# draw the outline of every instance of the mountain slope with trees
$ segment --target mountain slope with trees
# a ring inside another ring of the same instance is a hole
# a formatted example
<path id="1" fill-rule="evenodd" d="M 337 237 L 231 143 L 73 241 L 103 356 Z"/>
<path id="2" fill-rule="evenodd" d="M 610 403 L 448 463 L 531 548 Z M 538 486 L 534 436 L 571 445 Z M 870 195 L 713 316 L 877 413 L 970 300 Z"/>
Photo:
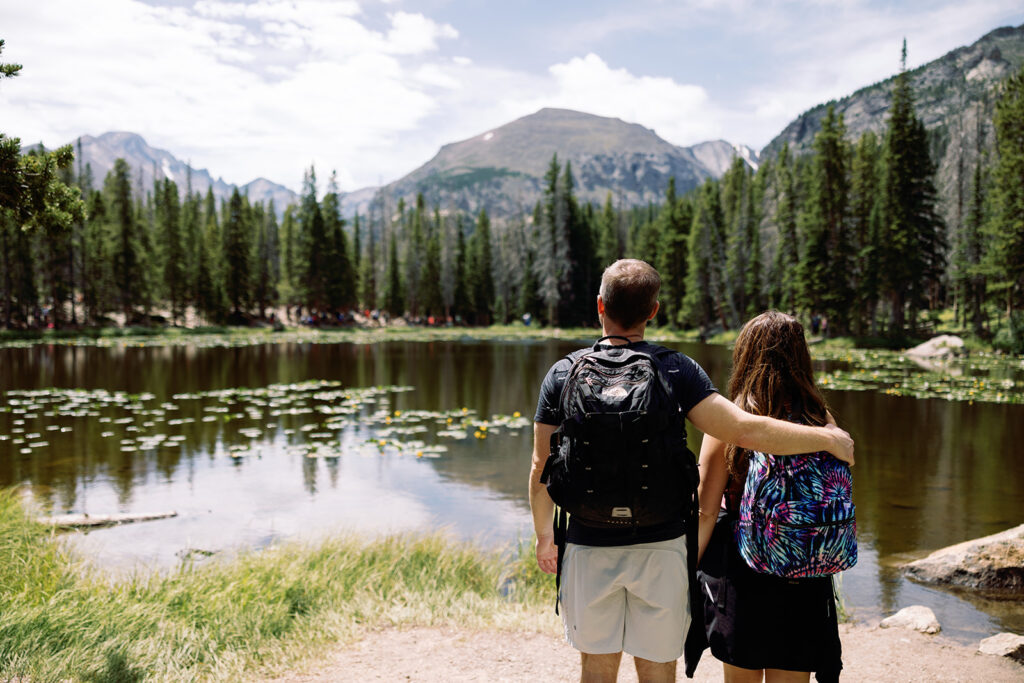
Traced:
<path id="1" fill-rule="evenodd" d="M 973 170 L 981 157 L 991 156 L 994 144 L 993 120 L 995 104 L 993 89 L 1024 66 L 1024 26 L 996 28 L 971 45 L 955 49 L 940 58 L 908 72 L 913 103 L 928 135 L 931 155 L 936 167 L 935 185 L 939 196 L 938 210 L 948 229 L 950 240 L 967 219 Z M 785 143 L 791 152 L 798 155 L 812 152 L 815 137 L 830 106 L 844 118 L 847 139 L 853 142 L 869 131 L 880 137 L 884 132 L 893 100 L 897 76 L 866 87 L 846 97 L 814 107 L 795 119 L 761 151 L 761 157 L 775 157 Z"/>
<path id="2" fill-rule="evenodd" d="M 754 151 L 719 140 L 687 148 L 672 145 L 644 126 L 615 119 L 564 109 L 547 108 L 463 141 L 445 145 L 430 161 L 406 176 L 381 188 L 382 200 L 393 204 L 400 198 L 410 203 L 421 192 L 429 203 L 474 213 L 484 209 L 500 219 L 531 207 L 544 193 L 546 167 L 553 153 L 573 167 L 577 196 L 581 201 L 601 203 L 610 191 L 619 207 L 637 206 L 661 199 L 669 178 L 674 177 L 680 192 L 690 191 L 709 177 L 719 178 L 738 153 L 756 166 Z"/>

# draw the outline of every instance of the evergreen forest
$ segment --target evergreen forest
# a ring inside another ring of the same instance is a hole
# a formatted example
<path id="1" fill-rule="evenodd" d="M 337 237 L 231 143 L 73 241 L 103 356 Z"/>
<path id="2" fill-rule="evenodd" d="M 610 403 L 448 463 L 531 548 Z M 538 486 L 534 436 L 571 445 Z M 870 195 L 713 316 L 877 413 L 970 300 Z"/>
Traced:
<path id="1" fill-rule="evenodd" d="M 223 325 L 285 320 L 325 325 L 344 324 L 360 311 L 381 319 L 403 317 L 414 322 L 484 325 L 530 319 L 549 326 L 595 325 L 594 299 L 603 268 L 618 257 L 641 258 L 655 265 L 664 277 L 658 324 L 681 328 L 731 329 L 768 307 L 827 320 L 828 334 L 901 339 L 932 329 L 940 311 L 954 310 L 956 324 L 980 338 L 1021 346 L 1024 333 L 1024 70 L 1003 84 L 995 110 L 995 152 L 977 163 L 963 225 L 942 224 L 927 131 L 916 113 L 905 67 L 898 75 L 885 133 L 849 141 L 842 116 L 829 109 L 810 154 L 795 156 L 786 147 L 753 170 L 738 157 L 724 176 L 681 196 L 670 179 L 662 202 L 636 208 L 577 201 L 572 166 L 553 155 L 536 205 L 499 220 L 427 205 L 421 194 L 412 203 L 379 195 L 365 214 L 345 220 L 334 176 L 321 185 L 313 167 L 305 173 L 300 203 L 283 208 L 252 201 L 237 190 L 223 202 L 163 178 L 144 188 L 123 159 L 102 179 L 75 161 L 74 148 L 21 150 L 19 139 L 0 134 L 0 324 L 7 328 L 103 326 L 113 324 Z M 21 65 L 1 64 L 0 79 L 16 77 Z"/>

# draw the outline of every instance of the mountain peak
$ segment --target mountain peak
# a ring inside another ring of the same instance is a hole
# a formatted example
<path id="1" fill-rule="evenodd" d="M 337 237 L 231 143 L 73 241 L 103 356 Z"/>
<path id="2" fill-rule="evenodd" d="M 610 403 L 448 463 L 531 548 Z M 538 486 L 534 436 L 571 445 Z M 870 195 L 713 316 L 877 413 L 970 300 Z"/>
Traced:
<path id="1" fill-rule="evenodd" d="M 125 159 L 132 171 L 133 183 L 137 183 L 137 190 L 144 192 L 152 188 L 156 180 L 167 179 L 175 181 L 181 194 L 185 192 L 190 181 L 193 191 L 204 193 L 210 188 L 217 199 L 226 199 L 230 197 L 233 187 L 220 178 L 214 179 L 206 169 L 192 168 L 189 163 L 179 160 L 170 151 L 151 147 L 141 135 L 127 131 L 110 131 L 97 136 L 83 135 L 70 143 L 77 149 L 80 145 L 82 153 L 81 164 L 90 164 L 95 178 L 99 181 L 112 169 L 117 158 Z M 239 189 L 249 189 L 250 199 L 266 201 L 273 197 L 277 211 L 283 211 L 284 207 L 296 199 L 295 192 L 260 177 Z"/>
<path id="2" fill-rule="evenodd" d="M 555 154 L 561 164 L 572 163 L 578 197 L 583 201 L 602 203 L 610 192 L 625 204 L 640 204 L 662 200 L 669 177 L 675 177 L 679 192 L 695 187 L 707 177 L 720 177 L 738 154 L 753 166 L 757 155 L 722 140 L 691 148 L 676 147 L 640 124 L 568 109 L 548 107 L 461 141 L 444 145 L 430 161 L 387 187 L 386 196 L 412 199 L 417 192 L 423 192 L 428 203 L 475 212 L 481 208 L 500 214 L 514 213 L 531 204 L 542 194 L 542 180 Z"/>
<path id="3" fill-rule="evenodd" d="M 561 160 L 575 162 L 597 155 L 614 155 L 628 149 L 631 153 L 660 155 L 673 154 L 677 148 L 659 137 L 653 131 L 638 124 L 573 110 L 548 107 L 464 140 L 444 145 L 435 157 L 411 175 L 416 178 L 433 172 L 470 168 L 497 168 L 509 172 L 541 177 L 554 154 Z"/>
<path id="4" fill-rule="evenodd" d="M 520 118 L 519 120 L 533 119 L 546 121 L 559 120 L 572 120 L 577 121 L 582 120 L 603 119 L 607 119 L 615 121 L 621 121 L 621 119 L 610 117 L 606 117 L 590 113 L 565 108 L 549 107 L 545 107 L 533 113 Z"/>

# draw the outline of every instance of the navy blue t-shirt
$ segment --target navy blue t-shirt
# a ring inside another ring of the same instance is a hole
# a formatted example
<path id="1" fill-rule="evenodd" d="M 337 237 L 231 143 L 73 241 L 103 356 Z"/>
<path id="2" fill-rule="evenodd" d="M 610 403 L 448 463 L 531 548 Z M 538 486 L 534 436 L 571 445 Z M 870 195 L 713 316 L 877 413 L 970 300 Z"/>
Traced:
<path id="1" fill-rule="evenodd" d="M 680 420 L 684 419 L 691 409 L 717 390 L 703 369 L 689 357 L 679 352 L 665 353 L 665 348 L 643 341 L 628 344 L 630 349 L 656 355 L 669 381 L 674 396 L 680 407 Z M 613 546 L 655 542 L 675 538 L 686 532 L 683 519 L 637 530 L 629 529 L 609 529 L 589 527 L 576 523 L 570 518 L 567 540 L 575 544 L 598 546 Z M 564 420 L 559 402 L 565 379 L 575 358 L 592 347 L 587 347 L 571 354 L 555 363 L 549 370 L 541 386 L 534 422 L 557 426 Z"/>

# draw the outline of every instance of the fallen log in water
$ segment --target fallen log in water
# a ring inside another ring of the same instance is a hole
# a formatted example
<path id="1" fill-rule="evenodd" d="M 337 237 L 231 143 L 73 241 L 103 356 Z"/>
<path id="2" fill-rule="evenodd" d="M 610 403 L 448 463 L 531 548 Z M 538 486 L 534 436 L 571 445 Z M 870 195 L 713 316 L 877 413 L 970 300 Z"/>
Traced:
<path id="1" fill-rule="evenodd" d="M 118 525 L 176 517 L 178 513 L 174 511 L 155 513 L 124 513 L 100 515 L 86 514 L 70 514 L 39 518 L 40 523 L 66 529 L 93 528 Z"/>

